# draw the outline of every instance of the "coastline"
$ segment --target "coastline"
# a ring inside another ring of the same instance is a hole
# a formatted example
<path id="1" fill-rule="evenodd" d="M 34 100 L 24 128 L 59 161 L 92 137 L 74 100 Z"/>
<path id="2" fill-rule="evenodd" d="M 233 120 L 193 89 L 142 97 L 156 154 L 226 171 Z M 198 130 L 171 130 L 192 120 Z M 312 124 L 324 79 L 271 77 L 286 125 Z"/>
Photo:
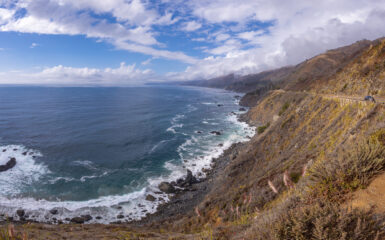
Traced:
<path id="1" fill-rule="evenodd" d="M 253 137 L 252 135 L 248 141 L 234 143 L 228 148 L 217 158 L 213 158 L 211 168 L 206 172 L 206 176 L 190 186 L 181 191 L 178 192 L 171 197 L 169 201 L 163 204 L 159 205 L 155 213 L 148 215 L 140 220 L 129 222 L 128 225 L 141 226 L 152 226 L 162 223 L 169 223 L 169 222 L 196 214 L 195 209 L 204 199 L 211 189 L 215 187 L 214 181 L 220 178 L 225 169 L 231 161 L 235 159 L 242 149 L 247 148 L 251 139 L 258 133 L 255 131 Z M 256 127 L 254 123 L 251 122 L 247 116 L 248 111 L 237 115 L 237 120 L 247 124 L 252 127 Z M 243 104 L 238 106 L 243 107 Z"/>
<path id="2" fill-rule="evenodd" d="M 157 221 L 168 220 L 173 217 L 184 214 L 188 211 L 193 212 L 194 207 L 198 205 L 202 201 L 204 197 L 213 187 L 211 183 L 215 178 L 219 176 L 231 160 L 237 154 L 240 147 L 248 143 L 248 141 L 244 139 L 240 140 L 241 142 L 234 143 L 226 148 L 222 148 L 223 150 L 220 156 L 212 159 L 212 163 L 210 168 L 205 170 L 199 180 L 172 195 L 168 195 L 169 201 L 160 204 L 154 213 L 150 213 L 138 220 L 133 219 L 132 221 L 119 220 L 105 223 L 97 223 L 85 221 L 70 221 L 66 219 L 66 221 L 61 221 L 54 218 L 54 221 L 42 221 L 34 219 L 28 219 L 28 215 L 17 217 L 18 214 L 16 210 L 16 217 L 8 217 L 5 215 L 0 216 L 0 225 L 9 222 L 20 224 L 28 223 L 47 224 L 55 225 L 56 224 L 79 223 L 88 223 L 88 225 L 99 224 L 107 225 L 114 224 L 138 225 L 149 224 Z M 253 125 L 249 123 L 241 116 L 245 116 L 248 112 L 242 110 L 236 114 L 232 112 L 228 114 L 233 115 L 237 122 L 241 123 L 245 123 L 251 127 Z M 239 103 L 242 96 L 235 95 L 234 98 L 240 108 L 242 107 Z M 253 135 L 251 134 L 247 138 L 251 139 Z M 83 219 L 83 215 L 78 217 Z M 18 209 L 23 210 L 22 206 Z"/>

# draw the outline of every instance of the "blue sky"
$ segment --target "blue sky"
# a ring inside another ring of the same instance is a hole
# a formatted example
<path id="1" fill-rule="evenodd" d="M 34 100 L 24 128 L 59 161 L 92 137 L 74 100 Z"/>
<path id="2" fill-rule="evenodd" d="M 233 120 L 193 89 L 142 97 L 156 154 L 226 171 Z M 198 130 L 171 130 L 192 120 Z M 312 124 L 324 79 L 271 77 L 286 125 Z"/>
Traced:
<path id="1" fill-rule="evenodd" d="M 140 84 L 150 81 L 207 79 L 231 73 L 243 75 L 296 63 L 329 49 L 352 43 L 363 38 L 372 39 L 384 36 L 385 0 L 328 0 L 315 2 L 306 0 L 194 0 L 187 1 L 175 0 L 106 0 L 102 1 L 88 0 L 0 0 L 0 84 L 75 85 L 123 85 Z"/>

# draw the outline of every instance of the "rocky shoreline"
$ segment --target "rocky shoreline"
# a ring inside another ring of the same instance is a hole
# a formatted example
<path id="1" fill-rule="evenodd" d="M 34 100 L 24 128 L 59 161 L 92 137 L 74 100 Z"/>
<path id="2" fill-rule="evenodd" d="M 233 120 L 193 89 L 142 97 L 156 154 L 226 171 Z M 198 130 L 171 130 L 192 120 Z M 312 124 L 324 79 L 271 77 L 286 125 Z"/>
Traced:
<path id="1" fill-rule="evenodd" d="M 164 221 L 168 222 L 175 219 L 185 216 L 189 212 L 194 212 L 194 208 L 198 206 L 203 200 L 207 193 L 209 193 L 211 189 L 215 187 L 213 183 L 215 178 L 216 179 L 220 177 L 229 163 L 236 158 L 239 153 L 249 144 L 249 141 L 245 142 L 239 142 L 233 144 L 227 149 L 219 157 L 212 160 L 211 169 L 205 170 L 206 177 L 195 181 L 189 182 L 189 172 L 183 181 L 191 183 L 178 191 L 174 192 L 174 194 L 170 199 L 170 201 L 159 206 L 156 212 L 148 215 L 144 218 L 138 221 L 130 222 L 135 225 L 148 225 L 157 224 Z M 242 107 L 241 110 L 246 112 L 238 115 L 238 120 L 246 123 L 251 126 L 255 125 L 248 118 L 246 109 Z M 178 187 L 179 183 L 169 183 L 171 186 Z"/>
<path id="2" fill-rule="evenodd" d="M 211 169 L 202 169 L 206 177 L 201 178 L 193 176 L 191 171 L 187 169 L 185 178 L 181 178 L 174 182 L 161 182 L 158 187 L 162 193 L 172 194 L 169 201 L 159 205 L 157 211 L 152 214 L 148 214 L 140 220 L 135 220 L 127 223 L 126 221 L 120 221 L 119 214 L 116 221 L 109 224 L 127 224 L 136 226 L 149 225 L 176 218 L 184 215 L 188 212 L 193 212 L 194 208 L 201 203 L 208 192 L 214 187 L 212 183 L 214 179 L 215 179 L 221 175 L 228 164 L 236 158 L 241 148 L 248 144 L 248 142 L 239 142 L 233 144 L 227 149 L 218 158 L 212 159 Z M 29 219 L 24 210 L 21 208 L 16 211 L 17 218 L 9 217 L 5 215 L 0 215 L 0 224 L 2 223 L 11 222 L 16 224 L 35 223 L 39 223 L 38 221 Z M 54 217 L 52 222 L 45 222 L 41 224 L 57 224 L 70 223 L 81 224 L 86 223 L 93 219 L 93 217 L 89 215 L 83 215 L 77 217 L 69 218 L 64 221 L 58 220 Z M 248 120 L 247 111 L 241 104 L 239 115 L 233 112 L 229 114 L 237 115 L 239 121 L 245 122 L 250 125 L 254 125 Z M 156 198 L 150 194 L 146 196 L 146 201 L 152 201 Z M 49 211 L 53 216 L 59 213 L 56 209 L 52 209 Z M 210 133 L 216 135 L 221 135 L 221 132 L 213 131 Z M 237 94 L 236 99 L 241 99 Z"/>

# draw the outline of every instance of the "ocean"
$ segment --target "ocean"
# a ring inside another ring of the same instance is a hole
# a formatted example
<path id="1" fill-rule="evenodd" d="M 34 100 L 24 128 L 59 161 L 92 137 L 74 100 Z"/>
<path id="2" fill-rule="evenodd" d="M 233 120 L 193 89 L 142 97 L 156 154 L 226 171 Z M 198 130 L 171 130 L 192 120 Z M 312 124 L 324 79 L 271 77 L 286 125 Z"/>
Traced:
<path id="1" fill-rule="evenodd" d="M 0 166 L 14 157 L 17 162 L 16 167 L 4 172 L 0 172 L 0 213 L 16 217 L 16 209 L 24 209 L 29 219 L 45 222 L 52 222 L 53 218 L 64 221 L 69 218 L 90 214 L 93 218 L 90 223 L 107 223 L 119 220 L 124 221 L 136 220 L 156 211 L 158 205 L 168 201 L 169 196 L 160 192 L 157 186 L 161 181 L 173 181 L 186 175 L 186 169 L 191 170 L 195 176 L 204 177 L 203 168 L 210 168 L 212 159 L 219 156 L 233 143 L 246 141 L 254 134 L 255 129 L 237 120 L 235 113 L 240 113 L 236 93 L 223 90 L 192 87 L 170 86 L 146 86 L 123 88 L 60 88 L 38 87 L 0 87 Z M 144 200 L 149 193 L 157 199 L 150 201 Z M 57 215 L 49 212 L 53 209 L 57 209 Z M 212 134 L 211 131 L 219 131 L 221 135 Z M 117 215 L 123 215 L 124 219 L 117 219 Z"/>

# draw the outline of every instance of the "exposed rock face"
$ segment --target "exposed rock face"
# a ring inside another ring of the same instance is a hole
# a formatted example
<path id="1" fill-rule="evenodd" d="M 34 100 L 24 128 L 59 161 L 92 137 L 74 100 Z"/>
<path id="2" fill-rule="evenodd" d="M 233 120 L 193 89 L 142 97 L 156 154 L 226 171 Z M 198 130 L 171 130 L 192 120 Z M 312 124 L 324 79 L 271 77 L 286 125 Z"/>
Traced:
<path id="1" fill-rule="evenodd" d="M 159 184 L 158 187 L 162 192 L 170 194 L 170 193 L 174 193 L 176 192 L 175 187 L 171 184 L 167 182 L 163 182 Z"/>
<path id="2" fill-rule="evenodd" d="M 8 170 L 14 167 L 15 167 L 16 163 L 16 158 L 12 158 L 4 165 L 0 165 L 0 172 L 3 172 Z"/>

